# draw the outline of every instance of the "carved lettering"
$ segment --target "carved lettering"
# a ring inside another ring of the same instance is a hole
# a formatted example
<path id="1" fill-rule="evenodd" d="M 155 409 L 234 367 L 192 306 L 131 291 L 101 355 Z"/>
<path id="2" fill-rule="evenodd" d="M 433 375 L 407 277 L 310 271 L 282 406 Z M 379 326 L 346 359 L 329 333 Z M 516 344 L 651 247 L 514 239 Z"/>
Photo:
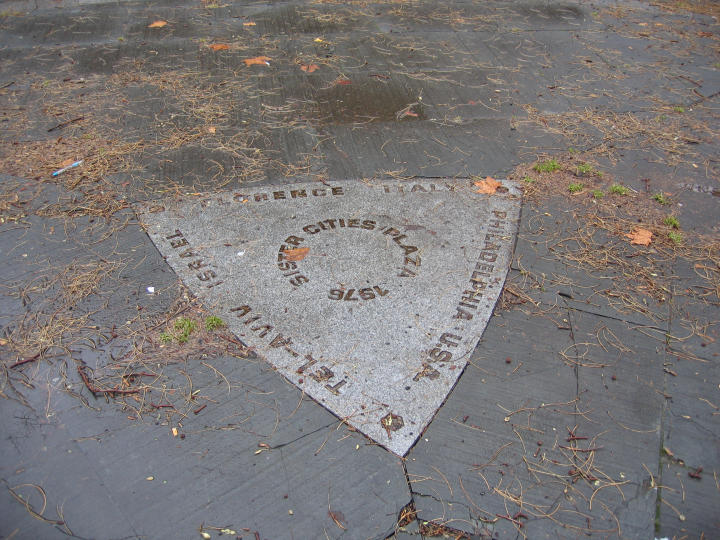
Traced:
<path id="1" fill-rule="evenodd" d="M 305 370 L 317 363 L 317 360 L 314 359 L 311 354 L 306 354 L 305 357 L 306 363 L 299 367 L 296 371 L 296 373 L 300 374 L 304 374 Z"/>
<path id="2" fill-rule="evenodd" d="M 263 325 L 255 327 L 251 327 L 252 332 L 253 331 L 260 331 L 260 333 L 258 334 L 261 338 L 266 336 L 274 327 L 268 324 L 264 325 Z"/>
<path id="3" fill-rule="evenodd" d="M 281 335 L 283 334 L 279 334 L 270 342 L 270 347 L 275 348 L 286 346 L 291 344 L 292 340 L 289 338 L 285 338 Z"/>
<path id="4" fill-rule="evenodd" d="M 172 248 L 176 248 L 175 249 L 180 247 L 189 245 L 189 242 L 184 238 L 183 238 L 175 240 L 171 240 L 170 244 Z"/>
<path id="5" fill-rule="evenodd" d="M 188 267 L 193 270 L 198 270 L 202 268 L 207 266 L 207 265 L 202 259 L 198 259 L 198 260 L 188 263 Z"/>
<path id="6" fill-rule="evenodd" d="M 431 350 L 428 354 L 431 362 L 445 362 L 449 361 L 452 357 L 452 353 L 446 350 L 442 349 L 438 347 Z"/>
<path id="7" fill-rule="evenodd" d="M 373 286 L 375 287 L 362 288 L 358 290 L 353 288 L 348 290 L 340 289 L 329 289 L 328 298 L 332 300 L 359 301 L 359 300 L 368 301 L 376 299 L 378 296 L 383 297 L 389 294 L 388 290 L 383 289 L 379 286 Z"/>
<path id="8" fill-rule="evenodd" d="M 331 379 L 335 376 L 334 372 L 327 367 L 323 366 L 313 373 L 311 373 L 308 375 L 317 382 L 322 382 L 327 381 Z"/>
<path id="9" fill-rule="evenodd" d="M 437 379 L 440 375 L 439 371 L 438 371 L 426 362 L 422 362 L 422 370 L 415 374 L 412 381 L 416 382 L 420 381 L 422 378 L 426 377 L 431 380 Z"/>
<path id="10" fill-rule="evenodd" d="M 235 312 L 237 317 L 240 318 L 244 317 L 245 315 L 251 311 L 251 308 L 247 305 L 243 305 L 243 306 L 231 308 L 230 310 L 231 312 Z"/>
<path id="11" fill-rule="evenodd" d="M 341 387 L 345 385 L 347 381 L 343 379 L 334 385 L 327 384 L 326 383 L 325 388 L 335 395 L 339 395 L 340 393 L 339 391 Z"/>
<path id="12" fill-rule="evenodd" d="M 448 333 L 443 333 L 440 338 L 440 343 L 447 346 L 456 347 L 461 339 L 461 336 L 456 335 Z"/>
<path id="13" fill-rule="evenodd" d="M 213 270 L 205 270 L 207 271 L 200 272 L 196 274 L 196 275 L 200 281 L 208 281 L 218 276 L 217 275 Z"/>
<path id="14" fill-rule="evenodd" d="M 175 229 L 175 233 L 165 236 L 165 240 L 169 240 L 170 245 L 173 249 L 186 248 L 177 253 L 179 257 L 184 258 L 198 257 L 201 255 L 191 247 L 188 240 L 179 229 Z M 211 283 L 207 283 L 217 277 L 217 273 L 212 270 L 205 270 L 194 275 L 197 279 L 205 284 L 206 288 L 211 288 L 221 284 L 222 280 Z M 199 258 L 187 264 L 189 270 L 199 270 L 209 265 L 203 259 Z"/>
<path id="15" fill-rule="evenodd" d="M 190 248 L 187 249 L 179 253 L 179 256 L 183 258 L 196 257 L 198 256 L 198 254 Z"/>

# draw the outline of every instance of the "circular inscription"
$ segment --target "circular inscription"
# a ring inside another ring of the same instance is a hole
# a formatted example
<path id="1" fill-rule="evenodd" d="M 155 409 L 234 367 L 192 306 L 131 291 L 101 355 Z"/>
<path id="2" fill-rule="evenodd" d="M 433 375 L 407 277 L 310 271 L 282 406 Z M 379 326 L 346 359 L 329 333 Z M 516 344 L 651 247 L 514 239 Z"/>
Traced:
<path id="1" fill-rule="evenodd" d="M 329 284 L 326 296 L 329 300 L 365 302 L 385 297 L 391 292 L 382 285 L 391 276 L 411 278 L 417 275 L 421 265 L 420 250 L 408 236 L 396 227 L 376 218 L 343 218 L 335 217 L 303 225 L 301 233 L 289 235 L 280 246 L 277 253 L 277 268 L 293 287 L 300 287 L 313 279 L 313 266 L 322 265 L 324 272 L 332 274 L 334 283 Z"/>

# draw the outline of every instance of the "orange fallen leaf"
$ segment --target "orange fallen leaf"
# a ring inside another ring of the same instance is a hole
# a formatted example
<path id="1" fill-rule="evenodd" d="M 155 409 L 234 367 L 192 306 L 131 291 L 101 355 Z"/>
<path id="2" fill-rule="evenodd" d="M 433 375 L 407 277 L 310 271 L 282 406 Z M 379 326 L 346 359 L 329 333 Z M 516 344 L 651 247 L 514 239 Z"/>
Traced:
<path id="1" fill-rule="evenodd" d="M 244 59 L 246 66 L 259 65 L 269 65 L 270 58 L 266 56 L 258 56 L 252 58 Z"/>
<path id="2" fill-rule="evenodd" d="M 474 185 L 477 186 L 476 192 L 483 194 L 494 194 L 498 188 L 502 186 L 501 182 L 498 181 L 489 176 L 484 180 L 474 182 Z"/>
<path id="3" fill-rule="evenodd" d="M 308 247 L 302 247 L 300 248 L 291 249 L 283 251 L 284 256 L 285 260 L 295 262 L 303 260 L 307 255 L 311 249 Z"/>
<path id="4" fill-rule="evenodd" d="M 216 132 L 216 127 L 212 126 L 208 126 L 210 127 L 207 127 L 207 132 L 211 134 L 217 133 Z"/>
<path id="5" fill-rule="evenodd" d="M 228 44 L 220 43 L 215 43 L 217 44 L 212 44 L 208 46 L 214 51 L 227 50 L 229 50 L 229 46 Z"/>
<path id="6" fill-rule="evenodd" d="M 630 233 L 626 233 L 625 236 L 629 238 L 631 244 L 634 244 L 647 246 L 651 243 L 653 234 L 650 230 L 639 228 Z"/>
<path id="7" fill-rule="evenodd" d="M 348 79 L 340 78 L 335 81 L 337 85 L 351 85 L 352 83 L 352 81 Z"/>
<path id="8" fill-rule="evenodd" d="M 245 22 L 244 21 L 243 26 L 256 26 L 256 23 L 254 22 Z"/>
<path id="9" fill-rule="evenodd" d="M 318 69 L 319 69 L 319 66 L 315 64 L 311 64 L 307 65 L 305 64 L 301 64 L 300 67 L 301 70 L 308 73 L 312 73 Z"/>
<path id="10" fill-rule="evenodd" d="M 149 25 L 148 24 L 148 28 L 159 28 L 163 27 L 167 25 L 167 22 L 163 20 L 159 20 L 155 21 Z"/>

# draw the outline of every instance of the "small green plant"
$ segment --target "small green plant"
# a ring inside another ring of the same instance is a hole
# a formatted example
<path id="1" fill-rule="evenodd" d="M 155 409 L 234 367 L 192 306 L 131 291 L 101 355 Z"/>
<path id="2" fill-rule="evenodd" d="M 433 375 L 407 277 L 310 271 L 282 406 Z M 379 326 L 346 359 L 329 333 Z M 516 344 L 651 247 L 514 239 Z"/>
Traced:
<path id="1" fill-rule="evenodd" d="M 225 326 L 224 321 L 220 318 L 216 316 L 208 316 L 205 320 L 205 327 L 208 331 L 212 331 Z"/>
<path id="2" fill-rule="evenodd" d="M 628 194 L 630 190 L 626 187 L 619 184 L 613 184 L 610 188 L 610 193 L 623 196 Z"/>
<path id="3" fill-rule="evenodd" d="M 549 172 L 554 172 L 561 169 L 560 165 L 554 157 L 552 159 L 542 162 L 536 164 L 533 168 L 536 172 L 544 173 Z"/>
<path id="4" fill-rule="evenodd" d="M 535 183 L 536 181 L 536 180 L 528 176 L 526 176 L 523 178 L 523 182 L 530 184 Z"/>
<path id="5" fill-rule="evenodd" d="M 164 332 L 160 334 L 160 341 L 165 344 L 171 343 L 173 339 L 173 337 L 171 333 L 167 332 Z"/>
<path id="6" fill-rule="evenodd" d="M 685 112 L 685 108 L 681 106 L 675 106 L 674 108 L 673 106 L 673 111 L 677 113 L 683 113 Z"/>
<path id="7" fill-rule="evenodd" d="M 668 216 L 662 221 L 665 225 L 675 229 L 679 228 L 680 224 L 676 217 L 674 216 Z"/>
<path id="8" fill-rule="evenodd" d="M 568 150 L 569 153 L 573 154 L 579 152 L 573 147 L 569 147 Z"/>
<path id="9" fill-rule="evenodd" d="M 602 173 L 596 169 L 590 164 L 586 163 L 581 163 L 583 164 L 578 165 L 576 169 L 576 176 L 596 176 L 601 177 Z"/>
<path id="10" fill-rule="evenodd" d="M 570 193 L 576 193 L 582 191 L 584 188 L 584 184 L 580 183 L 572 183 L 568 185 L 568 189 Z"/>
<path id="11" fill-rule="evenodd" d="M 663 122 L 667 119 L 667 115 L 663 114 L 660 115 L 656 117 L 656 119 L 657 122 Z"/>
<path id="12" fill-rule="evenodd" d="M 592 193 L 593 198 L 596 199 L 601 199 L 605 195 L 603 191 L 601 190 L 594 190 Z"/>
<path id="13" fill-rule="evenodd" d="M 678 244 L 682 243 L 683 239 L 683 235 L 679 233 L 674 231 L 672 231 L 667 234 L 671 241 L 672 241 L 676 244 Z"/>
<path id="14" fill-rule="evenodd" d="M 660 192 L 653 195 L 653 199 L 662 205 L 667 205 L 671 203 L 668 199 L 663 193 Z"/>
<path id="15" fill-rule="evenodd" d="M 197 326 L 196 322 L 192 320 L 187 318 L 181 317 L 175 321 L 174 328 L 180 333 L 176 335 L 177 342 L 182 343 L 186 343 L 188 340 L 191 333 L 195 330 Z"/>

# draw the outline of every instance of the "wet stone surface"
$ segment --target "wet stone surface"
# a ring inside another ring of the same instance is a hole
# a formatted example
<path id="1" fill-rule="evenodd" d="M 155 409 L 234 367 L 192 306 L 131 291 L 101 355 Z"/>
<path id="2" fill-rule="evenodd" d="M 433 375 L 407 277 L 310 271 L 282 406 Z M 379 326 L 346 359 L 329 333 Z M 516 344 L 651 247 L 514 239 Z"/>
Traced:
<path id="1" fill-rule="evenodd" d="M 401 457 L 408 451 L 454 385 L 482 333 L 504 282 L 516 230 L 520 203 L 516 186 L 508 182 L 492 195 L 479 194 L 471 180 L 434 180 L 413 182 L 379 181 L 368 183 L 293 184 L 283 189 L 256 188 L 186 200 L 142 205 L 141 218 L 155 244 L 189 288 L 226 321 L 236 335 L 276 367 L 289 380 L 348 423 Z"/>

